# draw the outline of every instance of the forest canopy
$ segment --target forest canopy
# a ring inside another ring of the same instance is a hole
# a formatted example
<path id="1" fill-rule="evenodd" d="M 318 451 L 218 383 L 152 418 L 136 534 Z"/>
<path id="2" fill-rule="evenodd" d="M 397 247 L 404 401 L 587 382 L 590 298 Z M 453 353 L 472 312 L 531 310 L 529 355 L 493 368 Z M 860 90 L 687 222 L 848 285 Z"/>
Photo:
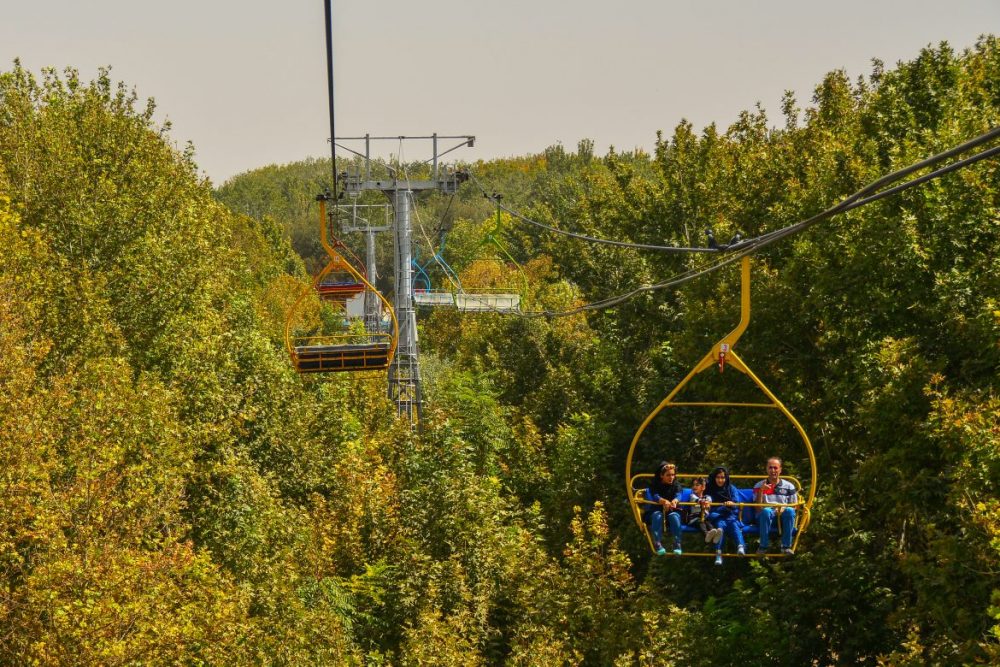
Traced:
<path id="1" fill-rule="evenodd" d="M 3 664 L 667 665 L 672 664 L 963 664 L 1000 662 L 1000 397 L 1000 170 L 992 159 L 832 219 L 754 256 L 754 316 L 739 351 L 810 432 L 821 472 L 812 523 L 794 560 L 777 562 L 656 558 L 632 520 L 623 484 L 625 455 L 638 423 L 739 318 L 739 272 L 727 268 L 673 290 L 647 292 L 609 309 L 553 319 L 420 310 L 420 337 L 427 406 L 420 434 L 396 418 L 381 377 L 298 377 L 282 346 L 284 310 L 318 266 L 313 196 L 332 187 L 329 160 L 250 170 L 213 189 L 136 94 L 105 71 L 87 83 L 73 70 L 32 73 L 16 63 L 0 76 L 0 658 Z M 988 36 L 960 54 L 944 43 L 856 80 L 831 71 L 806 105 L 787 94 L 777 125 L 758 106 L 729 127 L 678 125 L 652 151 L 594 153 L 592 143 L 466 165 L 477 181 L 533 220 L 588 235 L 649 244 L 704 245 L 706 227 L 720 239 L 759 235 L 814 215 L 879 177 L 1000 126 L 1000 41 Z M 524 308 L 562 311 L 665 279 L 704 260 L 587 244 L 501 217 L 504 242 L 524 271 Z M 664 458 L 702 474 L 718 464 L 763 476 L 766 457 L 780 455 L 788 473 L 800 476 L 808 464 L 792 433 L 761 417 L 659 417 L 639 446 L 636 462 L 645 471 Z M 470 183 L 451 198 L 436 195 L 417 201 L 424 258 L 448 235 L 448 261 L 465 280 L 484 276 L 476 245 L 496 219 L 491 203 Z M 386 268 L 391 246 L 383 239 L 378 260 Z"/>

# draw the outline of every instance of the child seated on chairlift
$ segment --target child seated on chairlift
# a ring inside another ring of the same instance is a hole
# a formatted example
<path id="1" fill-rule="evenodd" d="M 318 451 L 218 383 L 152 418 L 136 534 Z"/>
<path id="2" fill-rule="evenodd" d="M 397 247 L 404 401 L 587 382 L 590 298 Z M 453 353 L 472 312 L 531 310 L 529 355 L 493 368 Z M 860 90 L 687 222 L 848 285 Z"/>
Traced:
<path id="1" fill-rule="evenodd" d="M 686 524 L 691 527 L 696 527 L 704 534 L 706 543 L 718 543 L 722 536 L 722 528 L 715 528 L 707 519 L 710 508 L 711 498 L 705 494 L 706 481 L 704 477 L 699 477 L 693 480 L 690 501 L 697 504 L 688 506 Z"/>

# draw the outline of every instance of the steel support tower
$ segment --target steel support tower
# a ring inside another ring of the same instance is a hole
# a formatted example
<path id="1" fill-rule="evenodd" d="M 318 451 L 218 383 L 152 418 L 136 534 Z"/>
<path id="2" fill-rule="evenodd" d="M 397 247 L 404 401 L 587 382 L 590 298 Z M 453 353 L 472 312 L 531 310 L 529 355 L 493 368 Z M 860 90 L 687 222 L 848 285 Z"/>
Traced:
<path id="1" fill-rule="evenodd" d="M 418 425 L 422 414 L 422 399 L 419 360 L 419 345 L 413 297 L 412 238 L 412 219 L 415 197 L 419 193 L 434 190 L 447 194 L 454 194 L 459 186 L 468 177 L 465 173 L 440 169 L 439 158 L 457 148 L 474 145 L 474 137 L 470 135 L 444 136 L 434 134 L 429 136 L 409 137 L 398 136 L 394 137 L 336 137 L 337 145 L 364 158 L 364 169 L 340 174 L 344 192 L 355 198 L 365 191 L 380 191 L 388 198 L 393 208 L 394 270 L 394 306 L 399 327 L 399 339 L 395 357 L 389 369 L 388 384 L 388 396 L 397 405 L 397 414 L 408 419 L 412 427 Z M 431 164 L 430 179 L 420 180 L 399 177 L 398 169 L 385 179 L 372 178 L 370 166 L 370 144 L 378 140 L 389 140 L 400 143 L 408 140 L 430 140 L 432 144 L 432 157 L 425 161 Z M 340 141 L 365 141 L 365 150 L 363 154 L 339 143 Z M 442 152 L 437 149 L 439 139 L 462 140 L 459 144 Z M 374 265 L 374 241 L 368 245 L 369 264 Z"/>

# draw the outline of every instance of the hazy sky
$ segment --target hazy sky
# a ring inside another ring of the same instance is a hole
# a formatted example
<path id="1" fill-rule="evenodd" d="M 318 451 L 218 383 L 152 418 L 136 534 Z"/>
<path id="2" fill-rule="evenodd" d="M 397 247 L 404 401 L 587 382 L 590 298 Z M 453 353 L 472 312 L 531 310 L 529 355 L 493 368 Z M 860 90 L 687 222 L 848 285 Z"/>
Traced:
<path id="1" fill-rule="evenodd" d="M 476 134 L 476 147 L 452 153 L 463 160 L 535 153 L 558 141 L 573 149 L 581 138 L 592 138 L 601 154 L 611 145 L 623 150 L 652 147 L 657 129 L 668 133 L 684 117 L 700 128 L 713 120 L 724 127 L 759 100 L 774 124 L 781 124 L 779 104 L 783 91 L 793 89 L 803 107 L 825 72 L 843 67 L 852 78 L 870 73 L 872 57 L 892 64 L 915 57 L 923 46 L 945 40 L 958 50 L 972 45 L 980 34 L 1000 32 L 1000 0 L 845 0 L 821 2 L 806 0 L 507 0 L 486 2 L 482 0 L 333 0 L 337 135 Z M 74 66 L 89 80 L 101 65 L 111 65 L 113 76 L 158 101 L 158 119 L 173 122 L 172 138 L 180 145 L 193 141 L 199 166 L 217 184 L 245 169 L 329 154 L 323 0 L 175 0 L 157 3 L 140 0 L 0 0 L 0 69 L 7 71 L 16 56 L 29 68 Z M 414 143 L 404 148 L 405 159 L 425 157 Z"/>

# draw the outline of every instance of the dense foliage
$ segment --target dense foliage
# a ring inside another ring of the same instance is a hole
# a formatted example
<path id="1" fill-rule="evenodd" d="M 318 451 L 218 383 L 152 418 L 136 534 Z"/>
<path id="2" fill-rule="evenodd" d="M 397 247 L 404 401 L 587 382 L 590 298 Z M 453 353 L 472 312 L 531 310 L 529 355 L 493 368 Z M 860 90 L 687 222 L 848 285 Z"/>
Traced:
<path id="1" fill-rule="evenodd" d="M 46 70 L 38 79 L 16 63 L 0 80 L 0 658 L 3 664 L 365 664 L 422 665 L 911 664 L 1000 661 L 1000 396 L 1000 179 L 993 159 L 832 220 L 755 257 L 754 319 L 739 353 L 783 399 L 813 436 L 821 471 L 814 521 L 795 560 L 777 563 L 651 558 L 627 508 L 622 472 L 628 444 L 640 420 L 738 318 L 738 275 L 728 268 L 672 291 L 647 292 L 614 308 L 560 319 L 420 312 L 427 402 L 423 433 L 411 434 L 384 397 L 384 378 L 296 377 L 281 348 L 283 309 L 317 261 L 309 200 L 328 183 L 329 163 L 314 161 L 247 172 L 214 191 L 133 94 L 104 73 L 92 83 Z M 553 148 L 534 156 L 469 165 L 477 181 L 535 220 L 589 234 L 644 243 L 703 244 L 706 226 L 720 239 L 769 231 L 816 213 L 877 177 L 1000 125 L 1000 42 L 987 37 L 961 55 L 943 45 L 855 82 L 831 72 L 803 111 L 789 95 L 777 130 L 758 107 L 725 130 L 680 125 L 649 154 Z M 524 268 L 524 308 L 556 311 L 658 281 L 704 261 L 584 244 L 503 218 L 504 238 Z M 790 473 L 806 476 L 805 454 L 786 425 L 757 416 L 676 414 L 658 418 L 636 454 L 639 468 L 669 457 L 691 471 L 722 464 L 757 473 L 768 455 L 781 454 Z M 489 202 L 470 183 L 454 198 L 420 200 L 425 254 L 446 229 L 450 260 L 466 281 L 500 280 L 478 243 L 494 219 Z"/>

